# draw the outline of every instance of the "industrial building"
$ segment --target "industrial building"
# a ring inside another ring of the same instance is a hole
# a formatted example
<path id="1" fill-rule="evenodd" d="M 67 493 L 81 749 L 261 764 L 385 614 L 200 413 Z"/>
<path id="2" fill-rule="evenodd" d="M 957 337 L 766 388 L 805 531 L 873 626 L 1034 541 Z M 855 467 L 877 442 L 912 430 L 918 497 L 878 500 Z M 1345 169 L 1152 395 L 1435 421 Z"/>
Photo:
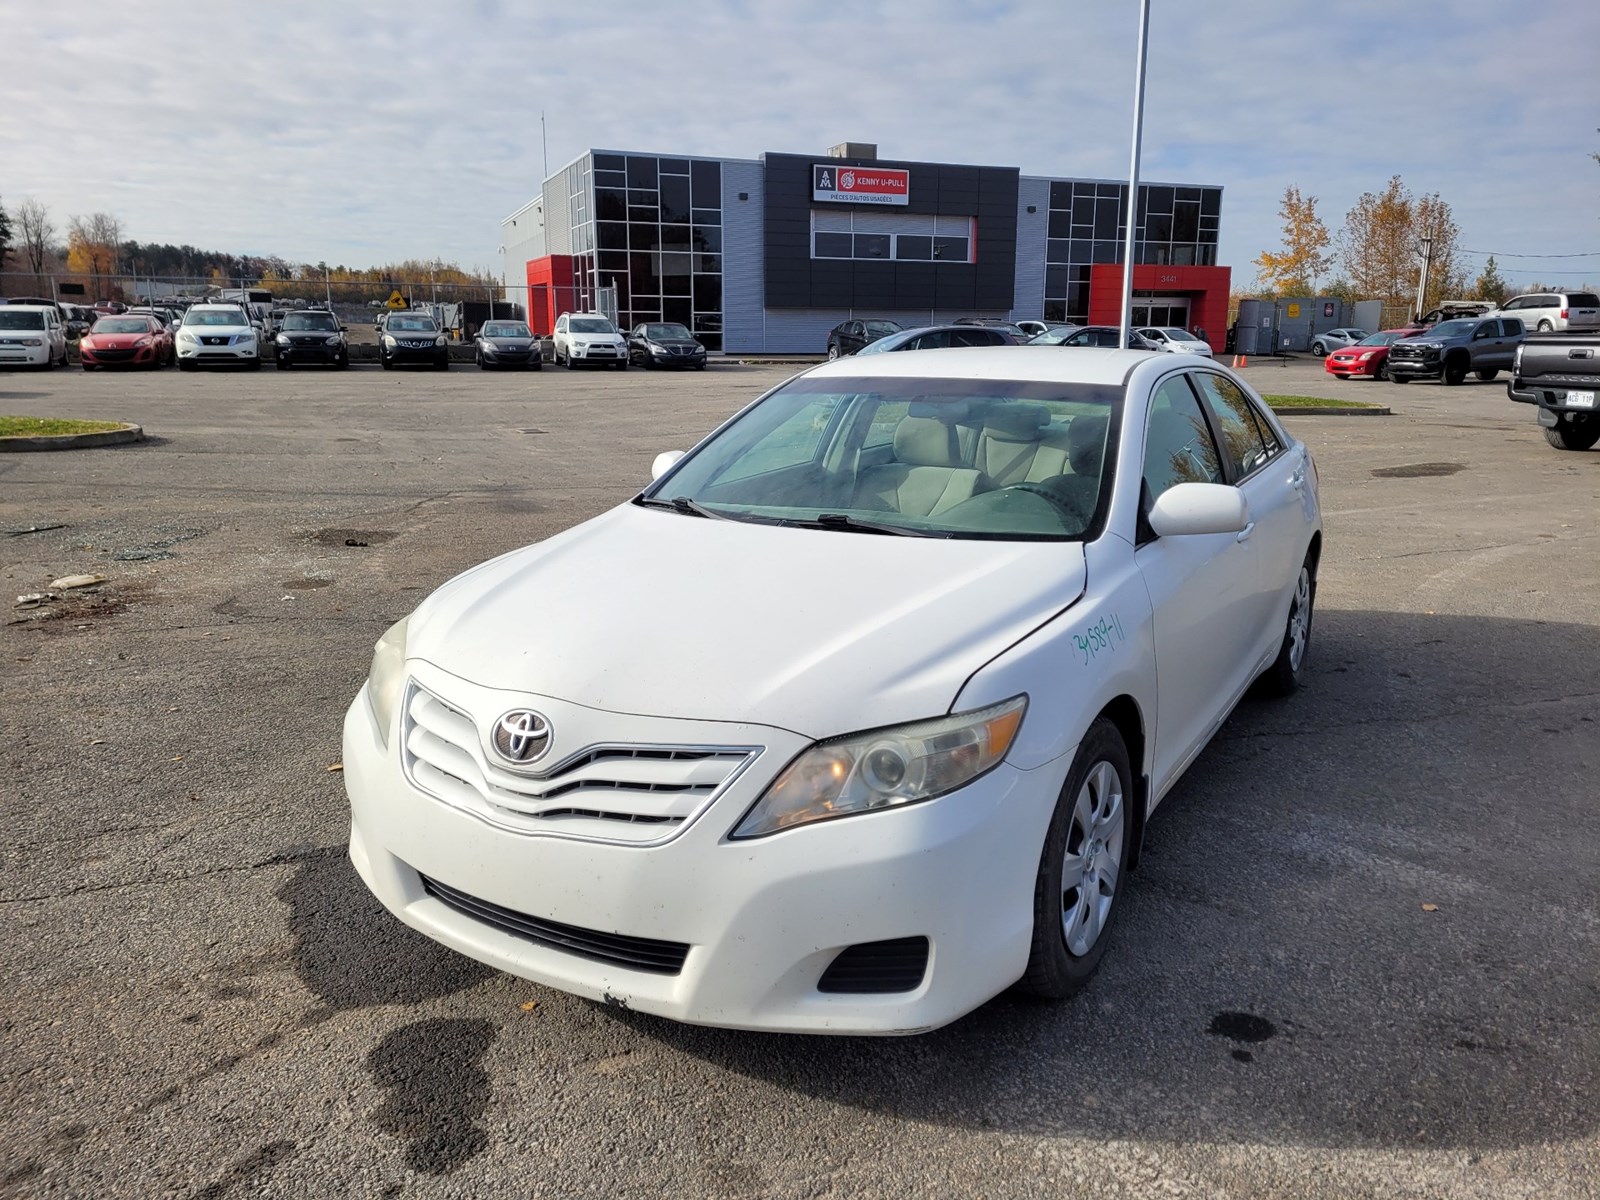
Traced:
<path id="1" fill-rule="evenodd" d="M 547 178 L 542 193 L 503 221 L 502 229 L 506 298 L 526 306 L 534 331 L 547 334 L 563 311 L 603 311 L 625 328 L 644 321 L 674 321 L 689 327 L 710 350 L 734 353 L 818 353 L 833 326 L 852 317 L 888 318 L 910 327 L 971 316 L 1116 324 L 1121 311 L 1121 251 L 1128 211 L 1126 182 L 1022 175 L 1015 167 L 881 160 L 871 144 L 846 143 L 823 155 L 768 152 L 753 160 L 594 149 Z M 1136 216 L 1134 323 L 1198 327 L 1218 350 L 1222 348 L 1231 270 L 1216 263 L 1222 191 L 1217 185 L 1141 183 Z"/>

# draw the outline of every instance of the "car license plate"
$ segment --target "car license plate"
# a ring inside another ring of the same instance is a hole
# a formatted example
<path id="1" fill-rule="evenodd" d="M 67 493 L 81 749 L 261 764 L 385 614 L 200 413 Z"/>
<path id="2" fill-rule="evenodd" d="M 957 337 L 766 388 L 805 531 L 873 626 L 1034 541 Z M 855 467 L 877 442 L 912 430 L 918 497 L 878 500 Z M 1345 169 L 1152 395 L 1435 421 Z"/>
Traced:
<path id="1" fill-rule="evenodd" d="M 1569 407 L 1595 408 L 1595 391 L 1566 391 L 1566 402 Z"/>

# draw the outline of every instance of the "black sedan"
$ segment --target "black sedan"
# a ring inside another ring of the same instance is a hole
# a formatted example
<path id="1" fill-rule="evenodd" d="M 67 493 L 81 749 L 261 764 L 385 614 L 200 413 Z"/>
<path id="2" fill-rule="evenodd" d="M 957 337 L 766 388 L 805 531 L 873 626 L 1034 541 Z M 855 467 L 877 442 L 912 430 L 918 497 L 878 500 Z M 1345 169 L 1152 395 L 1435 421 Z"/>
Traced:
<path id="1" fill-rule="evenodd" d="M 827 342 L 827 357 L 831 360 L 855 354 L 871 342 L 902 330 L 902 326 L 891 320 L 870 320 L 852 319 L 841 323 L 829 331 Z"/>
<path id="2" fill-rule="evenodd" d="M 1119 329 L 1113 326 L 1086 326 L 1068 331 L 1049 331 L 1030 340 L 1029 344 L 1051 344 L 1072 347 L 1088 346 L 1116 348 L 1120 344 Z M 1130 329 L 1126 345 L 1128 349 L 1157 351 L 1163 348 Z"/>
<path id="3" fill-rule="evenodd" d="M 638 323 L 627 335 L 628 362 L 648 368 L 667 367 L 705 369 L 707 360 L 705 348 L 681 323 Z"/>
<path id="4" fill-rule="evenodd" d="M 518 321 L 488 321 L 480 328 L 475 340 L 475 360 L 480 369 L 505 366 L 537 370 L 542 368 L 541 347 L 527 324 Z"/>
<path id="5" fill-rule="evenodd" d="M 449 369 L 448 338 L 429 313 L 400 311 L 384 314 L 380 319 L 380 359 L 382 367 L 387 370 L 398 364 L 424 362 L 440 369 Z"/>
<path id="6" fill-rule="evenodd" d="M 1020 341 L 1002 328 L 958 324 L 945 326 L 932 326 L 909 329 L 880 338 L 868 344 L 858 353 L 871 354 L 910 350 L 982 346 L 1016 345 Z"/>
<path id="7" fill-rule="evenodd" d="M 346 329 L 330 311 L 290 311 L 285 314 L 281 329 L 274 339 L 277 369 L 285 370 L 294 365 L 317 363 L 343 369 L 349 365 L 349 351 L 345 335 Z"/>

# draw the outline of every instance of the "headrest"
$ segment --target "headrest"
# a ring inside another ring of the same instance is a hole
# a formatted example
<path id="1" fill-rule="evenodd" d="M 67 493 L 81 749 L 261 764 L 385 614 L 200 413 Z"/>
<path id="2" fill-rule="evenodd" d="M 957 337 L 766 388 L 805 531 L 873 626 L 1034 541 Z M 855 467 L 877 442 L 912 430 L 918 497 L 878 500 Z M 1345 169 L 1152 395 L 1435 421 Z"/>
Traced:
<path id="1" fill-rule="evenodd" d="M 1025 403 L 1009 403 L 992 406 L 984 415 L 983 436 L 1002 440 L 1030 442 L 1040 440 L 1050 419 L 1049 411 L 1045 406 Z"/>
<path id="2" fill-rule="evenodd" d="M 1073 418 L 1068 427 L 1068 458 L 1074 472 L 1078 474 L 1098 474 L 1103 466 L 1104 449 L 1109 423 L 1108 416 L 1095 414 L 1084 414 Z"/>
<path id="3" fill-rule="evenodd" d="M 912 417 L 925 418 L 934 418 L 946 423 L 957 423 L 967 418 L 969 414 L 969 403 L 963 399 L 945 401 L 911 400 L 908 405 L 908 415 Z"/>
<path id="4" fill-rule="evenodd" d="M 942 420 L 927 416 L 908 415 L 899 422 L 894 432 L 893 447 L 896 460 L 906 465 L 957 468 L 964 466 L 957 434 L 954 425 Z"/>

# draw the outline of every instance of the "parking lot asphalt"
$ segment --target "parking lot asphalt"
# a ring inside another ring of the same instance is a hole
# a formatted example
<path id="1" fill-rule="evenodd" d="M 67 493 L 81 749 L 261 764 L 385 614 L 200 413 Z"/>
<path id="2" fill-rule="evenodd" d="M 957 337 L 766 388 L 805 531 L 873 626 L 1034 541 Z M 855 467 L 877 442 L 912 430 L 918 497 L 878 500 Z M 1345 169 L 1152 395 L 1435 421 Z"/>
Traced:
<path id="1" fill-rule="evenodd" d="M 720 364 L 691 375 L 410 373 L 0 374 L 0 413 L 136 420 L 153 439 L 137 447 L 0 457 L 0 566 L 7 623 L 0 631 L 0 745 L 7 824 L 0 887 L 0 1196 L 1041 1196 L 1570 1197 L 1600 1195 L 1600 454 L 1554 451 L 1502 385 L 1338 383 L 1305 362 L 1245 373 L 1261 391 L 1382 399 L 1393 418 L 1287 417 L 1317 455 L 1327 527 L 1309 685 L 1288 702 L 1246 701 L 1155 817 L 1102 973 L 1076 1001 L 1052 1007 L 1004 997 L 940 1032 L 903 1040 L 807 1039 L 702 1030 L 606 1008 L 498 974 L 424 940 L 381 912 L 348 865 L 339 726 L 381 631 L 456 571 L 602 512 L 643 485 L 655 452 L 685 446 L 787 371 Z M 42 609 L 13 609 L 13 598 L 80 571 L 108 581 Z"/>

